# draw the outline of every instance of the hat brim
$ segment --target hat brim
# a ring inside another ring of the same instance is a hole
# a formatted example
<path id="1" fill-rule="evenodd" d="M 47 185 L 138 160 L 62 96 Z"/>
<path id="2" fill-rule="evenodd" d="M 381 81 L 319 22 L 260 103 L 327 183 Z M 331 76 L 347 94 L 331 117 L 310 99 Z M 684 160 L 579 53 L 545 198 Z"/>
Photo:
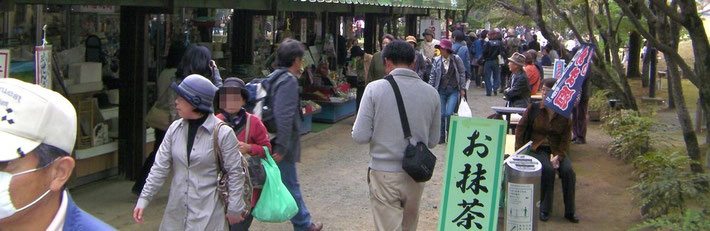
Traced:
<path id="1" fill-rule="evenodd" d="M 525 66 L 524 64 L 517 61 L 513 59 L 509 58 L 508 57 L 508 61 L 512 62 L 520 66 Z"/>
<path id="2" fill-rule="evenodd" d="M 450 52 L 451 53 L 453 53 L 453 50 L 451 49 L 445 48 L 439 45 L 435 45 L 435 48 L 438 49 L 444 49 Z"/>
<path id="3" fill-rule="evenodd" d="M 190 94 L 185 91 L 184 89 L 180 88 L 178 84 L 174 82 L 171 85 L 171 87 L 176 94 L 184 99 L 188 99 L 190 98 Z M 190 102 L 189 99 L 188 102 Z M 194 104 L 193 106 L 195 106 Z"/>
<path id="4" fill-rule="evenodd" d="M 405 42 L 416 44 L 415 45 L 418 43 L 417 42 L 413 40 L 409 40 Z"/>
<path id="5" fill-rule="evenodd" d="M 32 140 L 15 135 L 4 131 L 0 131 L 0 162 L 4 162 L 14 160 L 22 157 L 32 151 L 36 148 L 41 144 L 41 140 Z"/>

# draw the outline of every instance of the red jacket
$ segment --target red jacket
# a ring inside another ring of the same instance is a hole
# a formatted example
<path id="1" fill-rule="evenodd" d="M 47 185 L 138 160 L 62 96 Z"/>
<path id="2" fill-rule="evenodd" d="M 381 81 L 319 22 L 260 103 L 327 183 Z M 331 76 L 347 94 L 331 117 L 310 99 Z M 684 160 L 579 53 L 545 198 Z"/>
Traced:
<path id="1" fill-rule="evenodd" d="M 265 145 L 271 152 L 271 144 L 269 139 L 267 130 L 260 119 L 256 116 L 250 113 L 246 113 L 250 118 L 250 132 L 248 140 L 246 138 L 246 127 L 237 135 L 237 139 L 242 142 L 247 141 L 246 143 L 250 144 L 250 151 L 249 155 L 253 156 L 257 156 L 261 158 L 265 158 L 265 152 L 263 148 Z M 226 119 L 223 114 L 216 115 L 219 119 L 229 123 Z"/>
<path id="2" fill-rule="evenodd" d="M 536 66 L 531 64 L 532 65 L 528 65 L 524 66 L 524 70 L 528 77 L 531 91 L 531 95 L 533 95 L 537 93 L 539 89 L 540 83 L 540 73 Z"/>
<path id="3" fill-rule="evenodd" d="M 246 139 L 246 127 L 237 135 L 237 139 L 242 142 L 246 141 L 250 146 L 250 152 L 246 154 L 253 156 L 257 156 L 261 158 L 266 158 L 265 153 L 263 147 L 266 146 L 271 153 L 272 149 L 267 130 L 260 119 L 258 117 L 247 112 L 246 114 L 250 120 L 249 137 L 250 138 Z M 251 206 L 253 210 L 260 196 L 262 189 L 254 188 L 253 193 Z M 219 114 L 215 116 L 224 122 L 231 123 L 225 120 L 226 119 L 223 114 Z"/>

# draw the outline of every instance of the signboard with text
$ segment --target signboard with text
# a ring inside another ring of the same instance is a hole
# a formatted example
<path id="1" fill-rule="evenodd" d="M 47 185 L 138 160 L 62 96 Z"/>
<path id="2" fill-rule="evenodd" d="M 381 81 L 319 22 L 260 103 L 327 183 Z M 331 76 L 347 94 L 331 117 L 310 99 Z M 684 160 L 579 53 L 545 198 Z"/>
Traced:
<path id="1" fill-rule="evenodd" d="M 45 88 L 52 89 L 52 80 L 51 76 L 52 72 L 52 61 L 51 63 L 52 58 L 51 54 L 52 50 L 52 45 L 48 45 L 44 46 L 35 46 L 35 75 L 36 79 L 35 83 Z"/>
<path id="2" fill-rule="evenodd" d="M 567 118 L 571 118 L 572 110 L 576 101 L 582 90 L 582 86 L 592 65 L 592 59 L 596 46 L 592 44 L 583 43 L 574 57 L 566 67 L 564 72 L 550 92 L 544 97 L 544 105 L 549 108 L 553 109 L 557 113 Z"/>
<path id="3" fill-rule="evenodd" d="M 442 193 L 438 231 L 461 230 L 488 230 L 493 231 L 497 230 L 499 203 L 501 196 L 501 186 L 503 163 L 503 154 L 505 141 L 506 125 L 505 121 L 476 118 L 467 118 L 452 116 L 451 122 L 445 169 L 444 187 Z"/>
<path id="4" fill-rule="evenodd" d="M 553 72 L 553 76 L 555 79 L 559 79 L 562 75 L 563 74 L 565 69 L 565 60 L 561 59 L 555 59 Z"/>
<path id="5" fill-rule="evenodd" d="M 0 49 L 0 78 L 7 78 L 9 74 L 11 57 L 10 56 L 10 50 L 6 49 Z"/>

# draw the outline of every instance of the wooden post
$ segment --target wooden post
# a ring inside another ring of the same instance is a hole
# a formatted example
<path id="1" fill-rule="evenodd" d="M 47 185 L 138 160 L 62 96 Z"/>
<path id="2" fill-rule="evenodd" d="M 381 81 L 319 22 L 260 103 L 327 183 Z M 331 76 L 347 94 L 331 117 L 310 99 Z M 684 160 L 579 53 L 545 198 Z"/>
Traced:
<path id="1" fill-rule="evenodd" d="M 233 15 L 233 21 L 232 26 L 234 32 L 232 38 L 232 46 L 231 46 L 233 57 L 233 64 L 252 64 L 253 56 L 253 42 L 251 38 L 253 37 L 253 18 L 254 14 L 249 11 L 243 10 L 236 10 Z M 276 30 L 275 23 L 272 27 L 272 32 Z"/>
<path id="2" fill-rule="evenodd" d="M 417 16 L 413 15 L 407 15 L 406 18 L 406 36 L 408 36 L 410 35 L 415 37 L 416 38 L 420 37 L 418 36 L 417 35 Z"/>
<path id="3" fill-rule="evenodd" d="M 120 125 L 119 130 L 119 172 L 124 173 L 130 179 L 134 179 L 139 176 L 144 157 L 146 138 L 145 116 L 146 112 L 146 96 L 148 44 L 148 13 L 146 8 L 122 6 L 121 11 L 120 55 L 121 59 L 120 72 L 121 83 L 119 89 L 120 94 L 119 121 Z"/>
<path id="4" fill-rule="evenodd" d="M 364 40 L 364 48 L 365 52 L 369 54 L 373 54 L 376 51 L 375 46 L 376 36 L 375 32 L 377 27 L 377 17 L 373 14 L 366 14 L 365 17 Z"/>

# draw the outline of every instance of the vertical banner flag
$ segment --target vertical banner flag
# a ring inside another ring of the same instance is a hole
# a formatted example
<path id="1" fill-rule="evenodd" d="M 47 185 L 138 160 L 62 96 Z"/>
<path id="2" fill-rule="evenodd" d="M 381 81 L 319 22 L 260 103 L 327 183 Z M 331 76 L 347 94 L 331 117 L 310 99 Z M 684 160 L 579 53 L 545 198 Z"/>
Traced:
<path id="1" fill-rule="evenodd" d="M 467 118 L 452 116 L 451 121 L 449 139 L 449 145 L 447 149 L 446 166 L 440 211 L 438 231 L 465 230 L 486 230 L 493 231 L 497 230 L 499 205 L 499 201 L 501 197 L 501 186 L 506 126 L 505 121 L 476 118 Z"/>
<path id="2" fill-rule="evenodd" d="M 553 73 L 553 78 L 558 79 L 561 77 L 564 72 L 565 64 L 565 60 L 561 59 L 555 59 Z"/>
<path id="3" fill-rule="evenodd" d="M 36 46 L 35 57 L 35 75 L 36 79 L 35 83 L 45 88 L 52 89 L 52 80 L 51 76 L 52 72 L 51 61 L 52 60 L 51 56 L 52 46 L 48 45 L 43 46 Z"/>
<path id="4" fill-rule="evenodd" d="M 566 68 L 562 76 L 557 81 L 552 90 L 544 98 L 544 105 L 549 108 L 553 109 L 554 111 L 567 118 L 571 118 L 571 113 L 577 98 L 581 93 L 583 84 L 586 78 L 591 65 L 592 59 L 596 46 L 592 44 L 583 43 L 580 48 Z"/>
<path id="5" fill-rule="evenodd" d="M 9 74 L 10 66 L 10 59 L 11 61 L 10 54 L 10 50 L 6 49 L 0 49 L 0 78 L 7 78 Z"/>

